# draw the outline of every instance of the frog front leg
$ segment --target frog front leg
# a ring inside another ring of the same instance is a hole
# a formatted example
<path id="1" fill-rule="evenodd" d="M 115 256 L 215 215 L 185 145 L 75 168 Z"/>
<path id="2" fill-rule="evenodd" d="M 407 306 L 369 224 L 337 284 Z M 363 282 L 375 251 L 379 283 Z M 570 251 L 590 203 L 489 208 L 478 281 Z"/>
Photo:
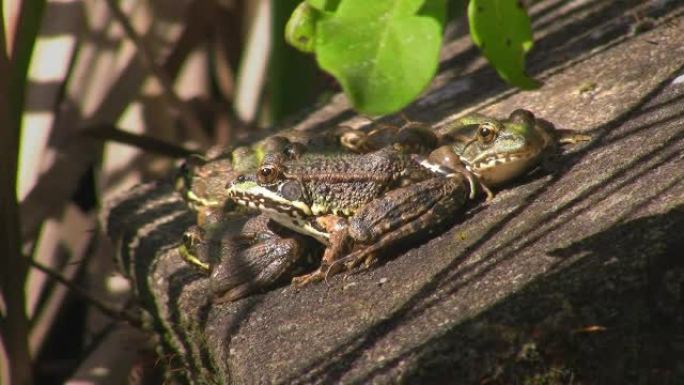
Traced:
<path id="1" fill-rule="evenodd" d="M 263 240 L 261 234 L 253 233 L 242 233 L 223 243 L 220 252 L 221 256 L 219 261 L 211 267 L 210 284 L 215 303 L 231 302 L 240 299 L 271 285 L 290 270 L 297 261 L 302 250 L 300 244 L 293 238 L 283 238 L 273 235 L 271 239 Z"/>
<path id="2" fill-rule="evenodd" d="M 211 292 L 216 303 L 235 301 L 272 285 L 285 275 L 291 273 L 310 247 L 308 241 L 301 235 L 283 228 L 269 220 L 266 216 L 262 215 L 249 219 L 237 234 L 234 226 L 217 226 L 207 229 L 196 226 L 191 227 L 184 236 L 184 244 L 181 248 L 181 255 L 201 271 L 209 276 Z"/>
<path id="3" fill-rule="evenodd" d="M 420 237 L 430 233 L 451 220 L 468 198 L 470 192 L 468 180 L 461 174 L 455 174 L 449 177 L 436 177 L 391 191 L 365 205 L 347 220 L 346 227 L 338 224 L 339 228 L 330 233 L 331 244 L 326 250 L 320 268 L 309 274 L 293 279 L 293 283 L 298 286 L 321 280 L 344 269 L 350 269 L 365 261 L 369 261 L 380 250 L 414 237 Z M 349 255 L 343 256 L 349 248 L 355 249 Z"/>
<path id="4" fill-rule="evenodd" d="M 248 221 L 239 235 L 231 237 L 222 243 L 219 259 L 215 259 L 211 267 L 210 279 L 212 291 L 214 295 L 214 302 L 218 303 L 234 301 L 272 286 L 282 278 L 295 273 L 299 269 L 306 266 L 305 257 L 320 250 L 318 243 L 298 233 L 285 228 L 272 221 L 266 215 L 260 215 Z"/>

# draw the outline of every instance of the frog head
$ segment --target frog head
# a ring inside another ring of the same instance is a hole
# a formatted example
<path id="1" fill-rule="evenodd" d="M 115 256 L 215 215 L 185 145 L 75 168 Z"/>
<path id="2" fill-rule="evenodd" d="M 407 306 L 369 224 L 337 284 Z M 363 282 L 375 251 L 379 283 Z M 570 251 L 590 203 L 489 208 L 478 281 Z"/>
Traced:
<path id="1" fill-rule="evenodd" d="M 319 228 L 311 219 L 313 215 L 312 207 L 313 203 L 302 182 L 296 179 L 285 177 L 280 164 L 264 162 L 254 173 L 241 174 L 227 185 L 227 192 L 229 197 L 238 204 L 260 210 L 282 225 L 298 232 L 311 236 L 324 243 L 328 242 L 328 233 Z"/>
<path id="2" fill-rule="evenodd" d="M 508 119 L 500 120 L 477 114 L 467 116 L 442 129 L 453 142 L 453 150 L 459 157 L 461 161 L 487 185 L 500 185 L 528 171 L 541 161 L 543 157 L 555 148 L 556 142 L 549 124 L 536 118 L 531 112 L 523 109 L 519 109 L 512 112 Z"/>

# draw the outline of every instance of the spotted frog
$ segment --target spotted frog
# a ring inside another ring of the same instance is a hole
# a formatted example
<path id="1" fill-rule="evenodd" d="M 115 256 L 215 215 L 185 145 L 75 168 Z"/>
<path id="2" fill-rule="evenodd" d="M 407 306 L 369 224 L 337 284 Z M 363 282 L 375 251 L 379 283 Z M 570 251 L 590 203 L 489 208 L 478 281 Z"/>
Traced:
<path id="1" fill-rule="evenodd" d="M 449 177 L 438 175 L 410 154 L 390 146 L 369 154 L 359 155 L 346 154 L 331 156 L 311 153 L 295 161 L 265 162 L 255 173 L 241 175 L 228 185 L 228 195 L 237 203 L 258 209 L 282 225 L 315 238 L 327 246 L 321 267 L 313 273 L 295 278 L 295 283 L 302 284 L 321 279 L 334 267 L 338 271 L 342 265 L 334 263 L 343 255 L 355 248 L 363 246 L 369 251 L 388 246 L 423 230 L 428 230 L 446 220 L 460 207 L 470 194 L 464 175 L 453 170 Z M 362 252 L 345 266 L 350 268 L 371 254 Z"/>

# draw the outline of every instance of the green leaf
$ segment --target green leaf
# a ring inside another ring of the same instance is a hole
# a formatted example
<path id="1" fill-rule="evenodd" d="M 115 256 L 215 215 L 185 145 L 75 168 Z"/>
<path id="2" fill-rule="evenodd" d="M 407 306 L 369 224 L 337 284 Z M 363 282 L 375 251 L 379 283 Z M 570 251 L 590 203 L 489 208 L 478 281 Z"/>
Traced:
<path id="1" fill-rule="evenodd" d="M 523 6 L 519 1 L 505 0 L 471 0 L 468 7 L 468 13 L 471 36 L 476 45 L 481 49 L 484 55 L 495 68 L 501 77 L 510 83 L 523 89 L 537 88 L 541 83 L 527 76 L 524 69 L 525 61 L 525 54 L 533 47 L 533 41 L 530 20 Z"/>
<path id="2" fill-rule="evenodd" d="M 400 110 L 418 96 L 430 82 L 437 70 L 445 9 L 445 0 L 342 0 L 334 14 L 320 19 L 316 31 L 316 52 L 319 66 L 336 77 L 347 95 L 358 110 L 370 114 L 384 114 Z"/>
<path id="3" fill-rule="evenodd" d="M 321 17 L 321 12 L 306 2 L 301 2 L 292 13 L 285 26 L 285 39 L 289 44 L 303 52 L 309 53 L 314 52 L 315 44 L 316 22 Z"/>

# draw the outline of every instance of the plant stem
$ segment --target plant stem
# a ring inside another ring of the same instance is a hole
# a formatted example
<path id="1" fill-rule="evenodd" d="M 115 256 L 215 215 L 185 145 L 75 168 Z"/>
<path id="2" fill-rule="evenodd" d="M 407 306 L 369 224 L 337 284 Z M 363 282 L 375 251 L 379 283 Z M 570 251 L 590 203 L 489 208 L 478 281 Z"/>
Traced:
<path id="1" fill-rule="evenodd" d="M 27 272 L 27 265 L 20 252 L 21 243 L 18 203 L 16 199 L 16 183 L 19 137 L 19 120 L 17 111 L 11 111 L 10 106 L 21 105 L 21 101 L 11 99 L 17 95 L 10 93 L 12 75 L 10 61 L 6 48 L 6 41 L 4 33 L 4 17 L 0 6 L 0 120 L 5 126 L 0 142 L 0 197 L 0 214 L 0 256 L 0 288 L 6 307 L 6 314 L 0 321 L 0 332 L 9 362 L 9 372 L 11 384 L 27 385 L 32 383 L 31 360 L 28 344 L 29 322 L 26 312 L 24 285 Z"/>

